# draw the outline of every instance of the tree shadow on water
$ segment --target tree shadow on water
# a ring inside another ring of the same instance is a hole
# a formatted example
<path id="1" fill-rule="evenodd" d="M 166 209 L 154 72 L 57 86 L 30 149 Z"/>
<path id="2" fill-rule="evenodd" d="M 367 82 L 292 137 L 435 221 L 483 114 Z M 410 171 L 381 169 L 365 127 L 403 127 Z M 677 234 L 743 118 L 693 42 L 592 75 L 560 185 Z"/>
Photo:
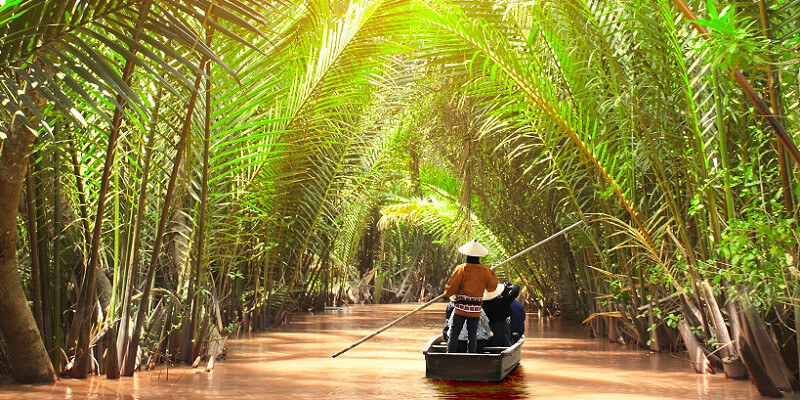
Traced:
<path id="1" fill-rule="evenodd" d="M 511 400 L 520 399 L 526 399 L 530 397 L 525 384 L 525 374 L 521 364 L 513 371 L 501 382 L 466 382 L 432 379 L 428 379 L 427 384 L 437 396 L 436 397 L 440 399 L 452 400 L 491 399 L 507 399 Z"/>

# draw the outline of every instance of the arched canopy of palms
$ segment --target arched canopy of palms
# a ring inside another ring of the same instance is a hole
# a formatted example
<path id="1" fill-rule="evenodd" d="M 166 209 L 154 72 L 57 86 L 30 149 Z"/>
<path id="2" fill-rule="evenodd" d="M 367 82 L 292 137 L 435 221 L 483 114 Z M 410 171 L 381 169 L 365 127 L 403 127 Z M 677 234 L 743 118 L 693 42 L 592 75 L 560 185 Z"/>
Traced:
<path id="1" fill-rule="evenodd" d="M 522 282 L 530 307 L 587 320 L 594 333 L 607 332 L 644 345 L 676 343 L 679 322 L 718 339 L 726 321 L 718 322 L 711 298 L 732 299 L 725 306 L 730 325 L 738 307 L 757 310 L 784 322 L 797 319 L 797 177 L 786 137 L 780 141 L 739 90 L 739 70 L 761 94 L 793 141 L 798 130 L 797 1 L 761 1 L 735 7 L 690 1 L 687 7 L 705 19 L 690 22 L 671 1 L 342 0 L 284 1 L 214 0 L 82 1 L 12 0 L 0 5 L 1 194 L 0 236 L 3 302 L 35 336 L 25 336 L 0 322 L 9 353 L 13 372 L 20 381 L 49 380 L 55 371 L 132 374 L 138 346 L 151 359 L 195 360 L 219 333 L 264 328 L 284 322 L 296 311 L 352 302 L 411 301 L 436 296 L 458 258 L 455 247 L 471 237 L 489 244 L 496 262 L 580 219 L 585 226 L 504 267 L 502 278 Z M 775 336 L 787 343 L 793 328 L 776 323 Z M 106 350 L 104 362 L 93 368 L 84 361 Z M 691 22 L 710 29 L 710 35 L 700 35 Z"/>

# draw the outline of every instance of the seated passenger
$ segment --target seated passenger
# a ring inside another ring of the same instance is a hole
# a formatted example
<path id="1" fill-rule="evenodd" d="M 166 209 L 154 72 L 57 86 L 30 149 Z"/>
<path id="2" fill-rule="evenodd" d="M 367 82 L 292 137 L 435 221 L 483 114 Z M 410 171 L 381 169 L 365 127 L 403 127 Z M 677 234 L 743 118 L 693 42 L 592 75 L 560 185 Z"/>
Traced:
<path id="1" fill-rule="evenodd" d="M 501 295 L 490 300 L 484 300 L 482 307 L 488 317 L 493 336 L 489 344 L 491 346 L 499 346 L 506 347 L 512 344 L 510 325 L 510 318 L 512 314 L 511 303 L 517 298 L 521 286 L 507 282 L 498 286 L 502 291 Z"/>
<path id="2" fill-rule="evenodd" d="M 512 343 L 514 343 L 524 336 L 525 326 L 524 322 L 526 317 L 525 311 L 522 305 L 519 301 L 515 300 L 511 302 L 511 308 L 512 312 L 510 320 L 510 328 L 512 339 Z"/>
<path id="3" fill-rule="evenodd" d="M 479 319 L 476 338 L 477 340 L 477 351 L 480 352 L 488 343 L 492 335 L 492 331 L 489 324 L 489 320 L 484 311 L 482 311 Z M 448 305 L 446 312 L 446 322 L 443 333 L 444 340 L 449 342 L 448 334 L 449 334 L 453 320 L 453 311 L 454 307 L 452 305 Z M 467 352 L 468 344 L 468 331 L 462 327 L 462 329 L 459 335 L 457 348 L 457 352 Z"/>

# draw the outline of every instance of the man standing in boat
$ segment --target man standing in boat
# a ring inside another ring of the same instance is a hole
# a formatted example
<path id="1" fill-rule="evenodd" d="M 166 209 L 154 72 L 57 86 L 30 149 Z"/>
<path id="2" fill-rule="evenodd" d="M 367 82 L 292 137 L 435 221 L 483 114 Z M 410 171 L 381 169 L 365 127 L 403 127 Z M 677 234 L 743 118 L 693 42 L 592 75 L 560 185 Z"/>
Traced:
<path id="1" fill-rule="evenodd" d="M 466 263 L 458 265 L 445 288 L 445 296 L 452 300 L 454 308 L 448 339 L 447 352 L 452 353 L 457 351 L 459 335 L 466 322 L 468 343 L 468 353 L 477 353 L 477 335 L 478 325 L 482 309 L 482 303 L 484 296 L 484 292 L 494 292 L 498 287 L 498 279 L 493 271 L 480 263 L 480 257 L 488 255 L 488 250 L 475 240 L 461 246 L 458 251 L 466 256 Z"/>

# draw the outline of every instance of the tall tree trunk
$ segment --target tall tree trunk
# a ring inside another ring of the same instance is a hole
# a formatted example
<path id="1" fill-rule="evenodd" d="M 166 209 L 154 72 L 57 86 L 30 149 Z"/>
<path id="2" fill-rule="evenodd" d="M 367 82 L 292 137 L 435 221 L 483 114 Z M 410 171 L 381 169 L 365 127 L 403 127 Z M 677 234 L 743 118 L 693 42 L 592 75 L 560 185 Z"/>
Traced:
<path id="1" fill-rule="evenodd" d="M 153 148 L 157 130 L 157 121 L 160 115 L 161 97 L 163 90 L 159 87 L 155 100 L 153 115 L 153 120 L 150 126 L 142 168 L 142 175 L 139 190 L 139 197 L 137 201 L 137 212 L 134 222 L 132 237 L 131 263 L 128 268 L 128 274 L 123 296 L 123 303 L 121 309 L 120 325 L 116 345 L 118 356 L 121 366 L 121 375 L 126 376 L 132 376 L 135 359 L 135 352 L 133 358 L 129 360 L 124 352 L 130 340 L 129 330 L 130 316 L 130 307 L 132 303 L 133 288 L 138 278 L 140 267 L 141 228 L 146 206 L 147 192 Z"/>
<path id="2" fill-rule="evenodd" d="M 61 251 L 60 238 L 62 232 L 61 215 L 61 184 L 60 173 L 61 149 L 56 145 L 53 158 L 54 169 L 53 186 L 54 199 L 53 222 L 53 278 L 52 283 L 53 293 L 51 301 L 52 309 L 53 330 L 52 332 L 54 348 L 51 354 L 51 359 L 57 371 L 61 371 L 61 362 L 62 358 L 59 350 L 63 345 L 62 319 L 61 316 L 62 309 L 61 292 L 61 270 L 60 255 Z"/>
<path id="3" fill-rule="evenodd" d="M 688 324 L 684 321 L 679 325 L 679 329 L 689 354 L 693 369 L 698 373 L 703 374 L 715 374 L 708 359 L 702 349 L 699 342 L 692 332 Z"/>
<path id="4" fill-rule="evenodd" d="M 112 322 L 112 326 L 108 330 L 104 339 L 107 351 L 103 366 L 108 379 L 118 379 L 120 376 L 120 368 L 116 344 L 117 333 L 115 325 Z M 112 303 L 111 307 L 113 307 Z"/>
<path id="5" fill-rule="evenodd" d="M 32 145 L 35 135 L 21 124 L 12 120 L 11 129 L 3 143 L 2 152 L 0 156 L 0 310 L 3 310 L 3 316 L 0 320 L 0 330 L 5 340 L 14 379 L 20 383 L 52 382 L 57 379 L 23 290 L 17 266 L 17 243 L 18 239 L 17 224 L 18 207 Z"/>
<path id="6" fill-rule="evenodd" d="M 70 140 L 73 144 L 71 151 L 71 158 L 73 170 L 73 174 L 75 178 L 75 187 L 79 203 L 79 208 L 81 224 L 81 232 L 83 236 L 84 242 L 82 245 L 82 249 L 84 256 L 84 262 L 85 264 L 87 254 L 86 247 L 91 241 L 91 232 L 89 224 L 88 207 L 88 202 L 86 194 L 84 180 L 79 159 L 78 158 L 78 150 L 74 143 L 74 141 L 71 137 Z"/>
<path id="7" fill-rule="evenodd" d="M 180 134 L 179 140 L 167 189 L 162 207 L 147 273 L 143 286 L 143 293 L 131 339 L 127 347 L 123 369 L 123 374 L 127 375 L 130 371 L 132 375 L 133 366 L 141 335 L 143 324 L 150 306 L 150 300 L 151 288 L 163 241 L 163 237 L 169 213 L 178 174 L 184 153 L 194 111 L 202 76 L 198 72 L 187 107 L 187 111 Z M 202 56 L 200 63 L 201 71 L 208 60 L 206 56 Z"/>
<path id="8" fill-rule="evenodd" d="M 84 180 L 78 156 L 78 149 L 75 144 L 75 140 L 70 137 L 70 142 L 72 142 L 72 147 L 70 151 L 76 190 L 79 203 L 79 208 L 81 225 L 80 230 L 84 240 L 81 242 L 83 274 L 85 276 L 85 268 L 87 252 L 87 247 L 91 240 L 91 233 L 89 224 L 88 209 L 88 203 L 84 184 Z M 74 343 L 78 333 L 79 326 L 75 324 L 74 319 L 66 333 L 66 336 L 64 341 L 66 349 L 64 350 L 69 350 Z"/>
<path id="9" fill-rule="evenodd" d="M 102 226 L 104 216 L 105 202 L 114 161 L 117 141 L 120 132 L 125 103 L 123 97 L 118 95 L 116 99 L 119 106 L 115 108 L 106 152 L 106 156 L 97 203 L 95 222 L 86 272 L 84 277 L 74 322 L 78 327 L 78 339 L 73 370 L 73 376 L 79 378 L 85 377 L 89 368 L 89 331 L 91 327 L 91 321 L 97 297 L 95 284 L 100 253 Z M 145 19 L 150 7 L 150 1 L 145 0 L 141 4 L 138 11 L 138 25 L 133 37 L 133 42 L 138 42 Z M 134 69 L 134 62 L 127 58 L 122 74 L 122 79 L 126 86 L 130 84 Z"/>
<path id="10" fill-rule="evenodd" d="M 41 333 L 46 349 L 52 350 L 54 346 L 52 338 L 52 299 L 50 293 L 51 281 L 49 271 L 50 258 L 48 230 L 47 229 L 46 197 L 48 196 L 45 173 L 41 169 L 41 165 L 34 163 L 29 165 L 35 170 L 31 174 L 33 185 L 33 200 L 36 219 L 36 236 L 38 243 L 38 259 L 40 286 L 41 293 L 42 327 Z M 33 157 L 38 158 L 38 152 L 34 152 Z"/>
<path id="11" fill-rule="evenodd" d="M 701 285 L 706 294 L 707 303 L 718 343 L 723 346 L 720 350 L 721 352 L 724 370 L 726 377 L 730 379 L 746 379 L 747 376 L 744 364 L 740 359 L 737 349 L 733 347 L 731 337 L 726 324 L 711 287 L 707 280 L 702 280 Z"/>
<path id="12" fill-rule="evenodd" d="M 41 282 L 40 275 L 38 241 L 37 237 L 36 214 L 36 210 L 34 198 L 33 184 L 31 174 L 32 165 L 28 166 L 25 180 L 26 190 L 26 203 L 28 215 L 27 221 L 27 225 L 30 253 L 31 268 L 30 277 L 33 307 L 33 314 L 41 335 L 44 335 L 42 315 Z"/>
<path id="13" fill-rule="evenodd" d="M 785 147 L 780 140 L 776 140 L 776 146 L 782 190 L 782 195 L 787 214 L 791 218 L 794 214 L 794 201 L 790 178 L 792 174 L 792 164 L 787 162 Z M 779 76 L 778 72 L 774 69 L 771 63 L 767 63 L 765 67 L 766 68 L 768 92 L 773 116 L 779 120 L 783 120 L 783 108 Z M 768 11 L 764 0 L 759 0 L 758 4 L 760 13 L 760 18 L 764 36 L 771 40 L 772 36 L 770 30 Z"/>
<path id="14" fill-rule="evenodd" d="M 199 215 L 197 239 L 197 249 L 194 270 L 194 277 L 190 280 L 189 289 L 191 317 L 188 322 L 188 326 L 184 327 L 185 336 L 182 351 L 184 362 L 191 363 L 194 357 L 191 342 L 198 316 L 199 305 L 195 291 L 200 286 L 204 260 L 205 238 L 208 191 L 210 143 L 211 127 L 211 63 L 206 63 L 204 118 L 203 159 L 201 193 L 199 204 Z M 206 44 L 210 49 L 214 31 L 210 29 L 206 34 Z M 257 289 L 254 296 L 259 296 Z"/>
<path id="15" fill-rule="evenodd" d="M 744 313 L 754 340 L 756 346 L 761 357 L 761 361 L 767 373 L 776 386 L 780 389 L 786 391 L 792 390 L 790 385 L 791 374 L 788 374 L 784 361 L 778 350 L 776 345 L 768 334 L 767 329 L 757 311 L 751 304 L 744 307 Z"/>
<path id="16" fill-rule="evenodd" d="M 76 378 L 85 378 L 89 372 L 90 366 L 89 346 L 92 317 L 95 312 L 94 308 L 97 301 L 97 294 L 95 288 L 99 263 L 102 230 L 107 192 L 109 187 L 111 174 L 114 164 L 116 146 L 122 119 L 122 110 L 117 108 L 114 113 L 112 121 L 112 126 L 106 151 L 106 155 L 96 209 L 95 221 L 88 260 L 82 284 L 76 312 L 73 322 L 73 331 L 77 331 L 77 345 L 75 351 L 75 359 L 72 372 L 72 376 Z M 127 62 L 123 74 L 123 78 L 131 76 L 133 63 Z M 120 104 L 124 102 L 119 95 L 117 100 Z"/>
<path id="17" fill-rule="evenodd" d="M 797 354 L 798 364 L 800 364 L 800 332 L 800 316 L 800 306 L 796 305 L 793 307 L 794 313 L 794 323 L 796 346 L 796 350 Z M 798 368 L 798 375 L 800 375 L 800 368 Z M 800 376 L 794 376 L 798 379 L 800 379 Z M 796 367 L 800 367 L 800 365 L 796 365 Z"/>
<path id="18" fill-rule="evenodd" d="M 746 367 L 751 379 L 761 396 L 779 398 L 784 396 L 771 379 L 764 366 L 761 362 L 756 354 L 752 351 L 752 347 L 744 337 L 740 335 L 737 341 L 737 345 L 739 352 L 742 356 L 743 363 Z"/>

